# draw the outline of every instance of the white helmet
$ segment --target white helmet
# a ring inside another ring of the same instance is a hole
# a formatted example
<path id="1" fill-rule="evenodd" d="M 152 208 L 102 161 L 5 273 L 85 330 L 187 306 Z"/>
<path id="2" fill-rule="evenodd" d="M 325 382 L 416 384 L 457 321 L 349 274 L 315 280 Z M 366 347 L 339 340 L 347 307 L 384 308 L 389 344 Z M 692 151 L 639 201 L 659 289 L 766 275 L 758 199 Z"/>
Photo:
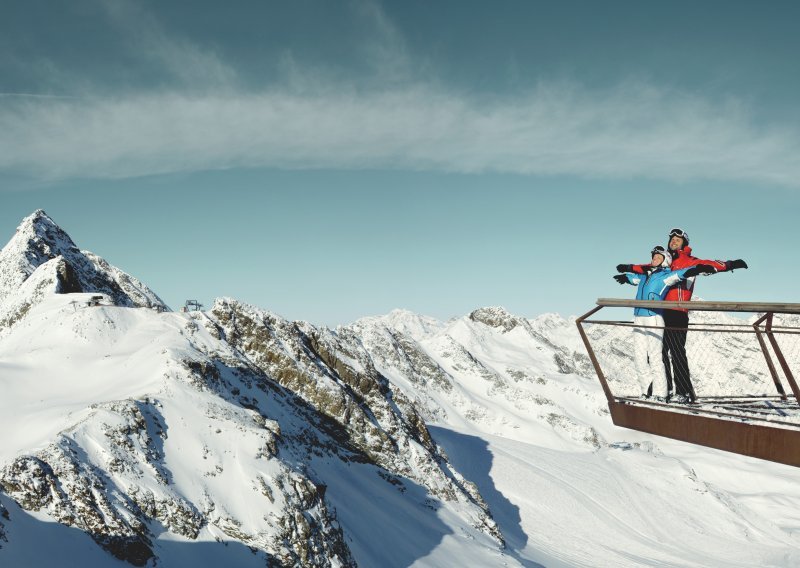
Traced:
<path id="1" fill-rule="evenodd" d="M 662 262 L 660 266 L 664 268 L 670 268 L 672 260 L 671 254 L 661 245 L 656 245 L 651 251 L 651 258 L 656 254 L 660 254 L 663 258 Z"/>

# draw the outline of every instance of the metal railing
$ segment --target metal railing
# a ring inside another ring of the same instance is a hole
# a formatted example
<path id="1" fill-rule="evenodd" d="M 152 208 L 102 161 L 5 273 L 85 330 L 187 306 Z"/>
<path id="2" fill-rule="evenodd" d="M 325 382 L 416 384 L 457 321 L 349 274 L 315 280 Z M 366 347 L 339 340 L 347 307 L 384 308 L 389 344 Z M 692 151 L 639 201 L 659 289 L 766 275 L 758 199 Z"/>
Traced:
<path id="1" fill-rule="evenodd" d="M 611 417 L 615 425 L 651 434 L 785 464 L 800 468 L 800 392 L 794 375 L 800 368 L 800 304 L 712 302 L 671 302 L 599 299 L 595 308 L 577 319 L 577 326 L 607 399 Z M 669 404 L 640 398 L 641 388 L 634 367 L 632 328 L 641 327 L 630 321 L 589 319 L 603 308 L 636 308 L 690 310 L 685 347 L 691 380 L 697 392 L 696 404 Z"/>
<path id="2" fill-rule="evenodd" d="M 628 398 L 635 373 L 631 367 L 632 351 L 630 339 L 623 333 L 598 332 L 593 334 L 587 327 L 644 328 L 630 321 L 588 319 L 604 308 L 617 308 L 682 309 L 694 313 L 687 328 L 686 351 L 693 382 L 698 391 L 698 397 L 708 399 L 732 397 L 764 397 L 773 396 L 787 402 L 786 382 L 795 401 L 800 405 L 800 390 L 794 372 L 800 369 L 800 316 L 800 304 L 770 303 L 710 302 L 703 301 L 683 302 L 644 301 L 601 298 L 597 300 L 597 307 L 580 317 L 576 322 L 590 359 L 609 403 L 620 398 Z M 593 340 L 610 346 L 605 352 L 605 364 L 611 374 L 605 373 L 600 358 L 592 344 Z M 741 318 L 741 314 L 752 314 L 749 321 Z"/>

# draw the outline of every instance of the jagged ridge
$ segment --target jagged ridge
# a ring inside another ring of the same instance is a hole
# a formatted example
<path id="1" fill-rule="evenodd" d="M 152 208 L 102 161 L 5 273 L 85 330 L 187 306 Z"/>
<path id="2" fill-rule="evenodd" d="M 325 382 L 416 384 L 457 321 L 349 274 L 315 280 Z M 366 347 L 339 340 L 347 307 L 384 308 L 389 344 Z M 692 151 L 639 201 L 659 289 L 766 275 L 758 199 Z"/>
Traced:
<path id="1" fill-rule="evenodd" d="M 245 544 L 271 566 L 355 566 L 356 555 L 369 565 L 385 562 L 391 551 L 360 529 L 362 515 L 412 528 L 439 523 L 434 509 L 444 505 L 457 514 L 481 551 L 498 547 L 503 541 L 478 490 L 448 463 L 410 401 L 377 371 L 355 335 L 293 322 L 231 300 L 219 300 L 209 313 L 176 314 L 141 308 L 164 307 L 156 295 L 136 280 L 78 247 L 42 210 L 26 219 L 0 255 L 3 320 L 0 360 L 12 361 L 30 351 L 48 354 L 6 376 L 5 416 L 11 426 L 16 407 L 38 406 L 47 410 L 35 428 L 7 444 L 0 454 L 0 489 L 26 510 L 44 512 L 61 523 L 82 530 L 114 556 L 135 565 L 151 564 L 167 553 L 158 537 L 164 530 L 189 541 L 207 539 Z M 348 508 L 353 482 L 370 496 L 354 515 Z M 426 512 L 400 512 L 416 501 Z M 217 440 L 226 432 L 237 433 L 223 446 Z M 31 372 L 40 379 L 23 388 Z"/>

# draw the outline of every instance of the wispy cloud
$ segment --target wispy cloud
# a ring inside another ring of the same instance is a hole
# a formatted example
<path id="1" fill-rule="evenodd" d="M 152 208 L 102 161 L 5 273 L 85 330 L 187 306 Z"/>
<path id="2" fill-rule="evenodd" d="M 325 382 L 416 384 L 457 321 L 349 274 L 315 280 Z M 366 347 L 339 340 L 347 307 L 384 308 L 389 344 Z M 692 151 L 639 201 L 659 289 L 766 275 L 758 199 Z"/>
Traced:
<path id="1" fill-rule="evenodd" d="M 796 132 L 757 125 L 745 109 L 733 102 L 723 104 L 640 85 L 626 85 L 603 93 L 567 86 L 546 86 L 514 99 L 480 100 L 438 88 L 418 85 L 384 91 L 360 92 L 342 87 L 297 95 L 288 92 L 232 93 L 195 96 L 179 93 L 146 94 L 127 97 L 73 100 L 24 98 L 5 102 L 0 109 L 0 167 L 45 178 L 84 177 L 114 178 L 174 172 L 245 167 L 314 168 L 388 168 L 458 172 L 497 172 L 613 178 L 633 178 L 742 180 L 800 186 L 800 139 Z"/>
<path id="2" fill-rule="evenodd" d="M 371 1 L 360 0 L 353 3 L 354 12 L 362 23 L 361 28 L 372 31 L 361 40 L 361 56 L 371 67 L 376 78 L 383 81 L 391 82 L 407 80 L 414 75 L 415 66 L 407 44 L 400 30 L 393 24 L 379 4 Z"/>
<path id="3" fill-rule="evenodd" d="M 214 87 L 225 87 L 236 82 L 237 75 L 236 70 L 209 47 L 200 45 L 165 29 L 159 21 L 139 3 L 128 0 L 103 0 L 98 2 L 98 7 L 106 12 L 111 24 L 129 46 L 132 54 L 167 73 L 176 81 L 191 88 Z"/>
<path id="4" fill-rule="evenodd" d="M 136 51 L 180 79 L 170 90 L 64 98 L 3 95 L 0 110 L 0 169 L 51 180 L 74 177 L 117 178 L 167 173 L 246 167 L 361 169 L 380 168 L 461 172 L 497 172 L 540 175 L 568 175 L 607 179 L 642 178 L 677 180 L 712 179 L 800 186 L 800 133 L 788 127 L 759 123 L 746 106 L 732 99 L 722 102 L 639 82 L 626 83 L 600 92 L 572 84 L 542 84 L 536 89 L 512 96 L 492 98 L 473 96 L 415 76 L 415 64 L 401 35 L 377 5 L 366 1 L 355 4 L 361 17 L 369 21 L 373 36 L 365 40 L 365 52 L 376 71 L 373 80 L 354 84 L 326 74 L 306 73 L 287 53 L 285 86 L 254 92 L 238 85 L 236 70 L 214 52 L 168 33 L 149 15 L 125 0 L 104 3 L 112 21 L 133 40 Z"/>

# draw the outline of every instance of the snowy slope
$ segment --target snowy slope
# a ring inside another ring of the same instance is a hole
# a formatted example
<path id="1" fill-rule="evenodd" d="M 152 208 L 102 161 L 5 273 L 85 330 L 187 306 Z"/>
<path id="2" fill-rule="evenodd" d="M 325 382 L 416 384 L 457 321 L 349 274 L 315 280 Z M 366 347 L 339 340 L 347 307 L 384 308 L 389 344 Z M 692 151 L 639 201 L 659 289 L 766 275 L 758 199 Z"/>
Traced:
<path id="1" fill-rule="evenodd" d="M 551 313 L 527 320 L 499 308 L 484 308 L 445 323 L 400 309 L 333 330 L 284 319 L 268 311 L 227 298 L 218 299 L 207 313 L 171 313 L 147 286 L 77 246 L 41 210 L 25 220 L 0 255 L 0 527 L 0 565 L 21 566 L 482 566 L 800 566 L 800 490 L 796 469 L 613 427 L 603 396 L 572 320 Z M 753 347 L 734 334 L 698 339 L 696 353 L 718 353 L 697 362 L 697 386 L 710 394 L 732 380 L 745 393 L 765 387 Z M 634 386 L 627 329 L 595 327 L 589 330 L 615 389 Z"/>
<path id="2" fill-rule="evenodd" d="M 550 313 L 531 320 L 516 317 L 499 308 L 485 308 L 413 338 L 391 328 L 391 319 L 369 318 L 353 324 L 380 371 L 408 393 L 430 420 L 433 437 L 445 448 L 452 463 L 478 485 L 506 539 L 508 554 L 524 565 L 569 566 L 800 566 L 800 493 L 798 469 L 686 444 L 613 426 L 604 397 L 586 357 L 574 322 Z M 627 329 L 597 327 L 591 332 L 605 361 L 616 365 L 618 386 L 633 380 Z M 730 348 L 718 357 L 730 359 Z M 743 389 L 750 380 L 742 374 Z"/>
<path id="3" fill-rule="evenodd" d="M 427 557 L 440 564 L 442 552 L 452 549 L 487 566 L 505 561 L 499 533 L 477 490 L 440 454 L 421 418 L 399 392 L 395 398 L 386 380 L 375 372 L 364 349 L 342 343 L 330 331 L 284 320 L 230 300 L 220 300 L 211 313 L 173 313 L 150 309 L 104 287 L 119 273 L 105 265 L 74 264 L 69 280 L 80 282 L 81 292 L 66 290 L 58 269 L 64 266 L 65 255 L 28 263 L 30 249 L 56 233 L 59 242 L 72 242 L 39 216 L 31 238 L 16 238 L 4 250 L 4 274 L 6 306 L 25 306 L 0 332 L 0 423 L 5 434 L 0 442 L 0 562 L 11 566 L 60 565 L 65 550 L 77 554 L 75 565 L 110 566 L 127 565 L 335 566 L 410 565 Z M 36 540 L 54 542 L 52 548 L 30 547 Z"/>
<path id="4" fill-rule="evenodd" d="M 32 311 L 0 345 L 3 369 L 3 427 L 16 435 L 4 438 L 0 455 L 3 465 L 0 481 L 5 493 L 30 511 L 44 511 L 60 522 L 89 532 L 97 542 L 116 556 L 139 566 L 158 553 L 160 538 L 208 541 L 233 539 L 281 559 L 311 553 L 336 559 L 337 549 L 341 565 L 349 560 L 340 534 L 310 478 L 273 456 L 279 449 L 278 432 L 292 439 L 294 426 L 271 421 L 223 395 L 225 382 L 238 385 L 241 393 L 249 382 L 254 396 L 263 394 L 256 387 L 259 376 L 221 363 L 230 355 L 221 350 L 214 361 L 206 351 L 223 347 L 198 324 L 185 316 L 110 306 L 75 308 L 73 296 L 53 296 Z M 310 550 L 296 550 L 289 535 L 301 529 L 318 535 Z M 276 392 L 268 402 L 288 406 L 292 401 Z"/>
<path id="5" fill-rule="evenodd" d="M 444 473 L 434 474 L 437 463 L 421 460 L 407 449 L 383 467 L 354 444 L 334 422 L 266 376 L 218 337 L 220 331 L 206 315 L 166 313 L 108 305 L 89 307 L 81 303 L 83 295 L 54 295 L 33 309 L 0 344 L 2 397 L 0 415 L 4 432 L 15 432 L 0 443 L 0 487 L 24 508 L 85 531 L 110 552 L 136 565 L 158 557 L 161 565 L 181 565 L 194 549 L 174 544 L 233 542 L 259 551 L 242 557 L 240 565 L 263 565 L 266 559 L 285 565 L 384 565 L 393 558 L 406 558 L 409 563 L 432 551 L 441 540 L 458 530 L 458 545 L 474 557 L 501 558 L 499 544 L 480 524 L 486 515 Z M 4 523 L 10 536 L 0 553 L 25 557 L 12 538 L 17 515 Z M 376 535 L 375 527 L 384 527 L 385 535 Z"/>

